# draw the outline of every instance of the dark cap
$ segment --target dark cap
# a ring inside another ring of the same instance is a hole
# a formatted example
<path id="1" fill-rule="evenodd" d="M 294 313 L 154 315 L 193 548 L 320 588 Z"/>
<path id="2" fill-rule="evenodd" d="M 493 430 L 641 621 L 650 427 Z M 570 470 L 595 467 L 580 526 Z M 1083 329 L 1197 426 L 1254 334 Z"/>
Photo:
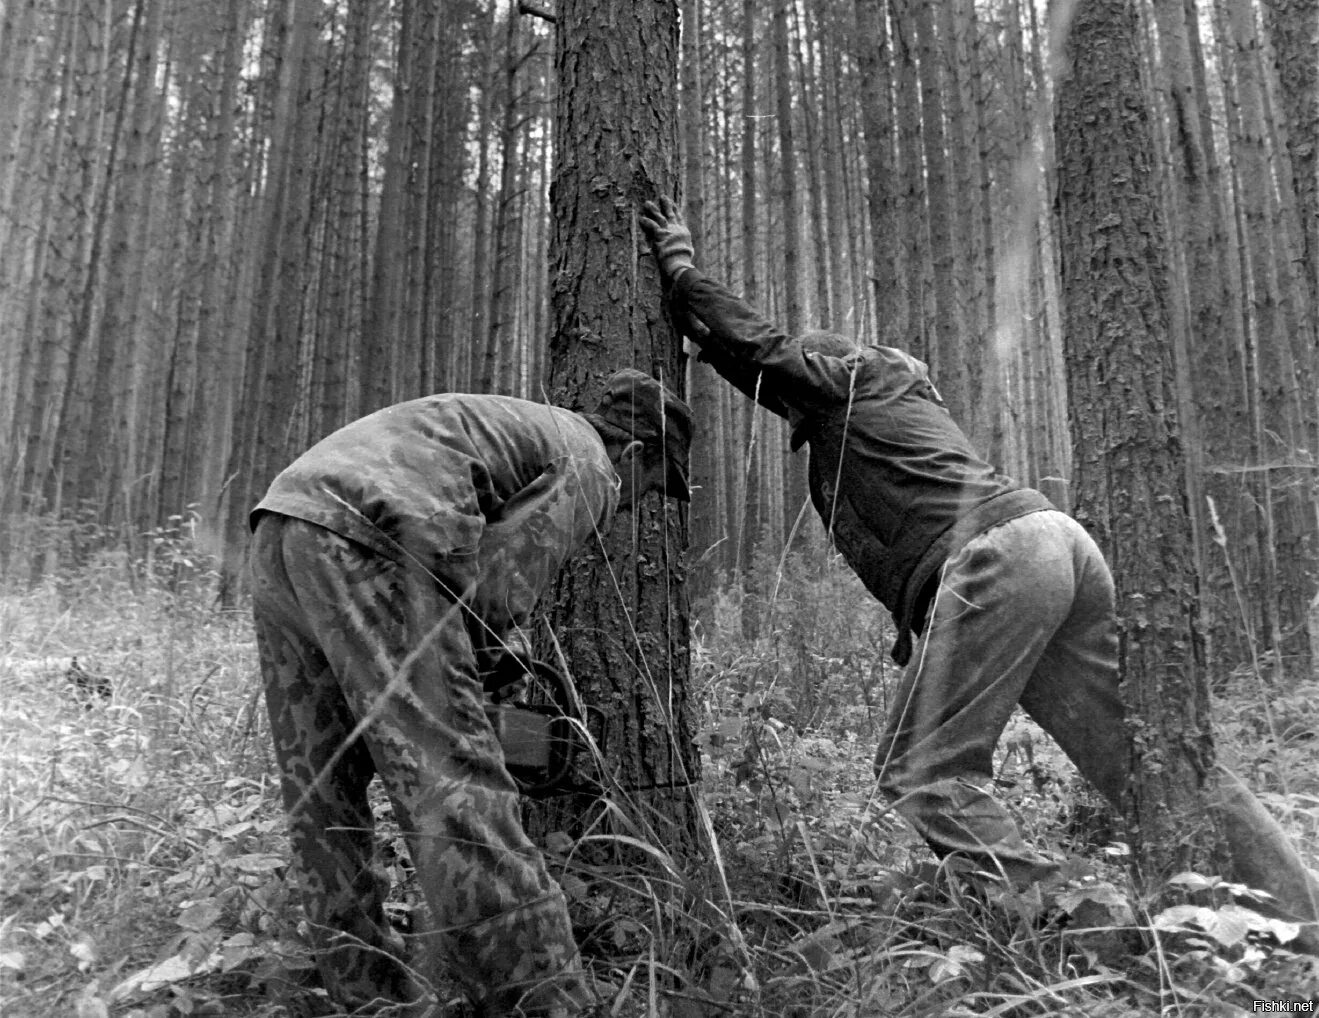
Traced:
<path id="1" fill-rule="evenodd" d="M 624 368 L 609 376 L 596 415 L 608 424 L 620 429 L 651 448 L 663 448 L 667 470 L 666 484 L 668 496 L 684 501 L 690 501 L 688 478 L 689 449 L 692 433 L 692 415 L 689 407 L 655 379 L 634 368 Z"/>

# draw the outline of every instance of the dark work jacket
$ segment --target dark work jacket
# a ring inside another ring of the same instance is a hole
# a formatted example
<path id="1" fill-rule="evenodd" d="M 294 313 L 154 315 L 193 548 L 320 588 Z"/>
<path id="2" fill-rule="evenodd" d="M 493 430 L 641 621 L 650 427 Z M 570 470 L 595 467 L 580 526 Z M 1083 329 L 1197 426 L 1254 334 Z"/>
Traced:
<path id="1" fill-rule="evenodd" d="M 690 268 L 674 281 L 677 313 L 693 315 L 701 324 L 687 330 L 716 371 L 739 389 L 791 423 L 793 451 L 809 442 L 809 487 L 813 503 L 841 554 L 867 587 L 892 613 L 899 633 L 892 657 L 902 665 L 910 658 L 913 630 L 919 633 L 940 566 L 970 538 L 1004 521 L 1053 506 L 1040 492 L 1018 486 L 978 456 L 942 404 L 921 361 L 895 348 L 871 346 L 841 358 L 809 351 L 728 290 Z"/>

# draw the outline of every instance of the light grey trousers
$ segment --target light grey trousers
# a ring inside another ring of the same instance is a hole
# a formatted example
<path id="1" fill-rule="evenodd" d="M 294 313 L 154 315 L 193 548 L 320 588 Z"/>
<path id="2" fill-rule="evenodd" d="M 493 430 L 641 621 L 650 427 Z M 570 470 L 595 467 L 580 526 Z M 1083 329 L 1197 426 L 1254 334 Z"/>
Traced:
<path id="1" fill-rule="evenodd" d="M 1029 847 L 1008 811 L 989 794 L 993 749 L 1018 702 L 1056 742 L 1082 773 L 1111 803 L 1119 804 L 1130 773 L 1132 754 L 1120 696 L 1114 584 L 1101 552 L 1085 530 L 1063 512 L 1039 511 L 1002 523 L 973 538 L 944 564 L 927 626 L 903 675 L 874 764 L 881 789 L 939 856 L 961 853 L 1020 882 L 1046 875 L 1055 863 Z M 1216 805 L 1233 859 L 1233 879 L 1272 892 L 1289 915 L 1308 920 L 1319 919 L 1315 895 L 1319 888 L 1275 821 L 1236 777 L 1221 767 Z"/>

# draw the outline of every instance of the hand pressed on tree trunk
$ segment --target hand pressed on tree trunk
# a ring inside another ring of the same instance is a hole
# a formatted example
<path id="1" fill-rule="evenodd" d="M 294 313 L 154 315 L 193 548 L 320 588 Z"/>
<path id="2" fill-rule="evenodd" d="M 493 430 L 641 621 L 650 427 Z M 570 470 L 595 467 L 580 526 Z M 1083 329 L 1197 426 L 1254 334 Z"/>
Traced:
<path id="1" fill-rule="evenodd" d="M 1120 681 L 1115 581 L 1093 537 L 1036 491 L 1016 484 L 979 456 L 940 401 L 924 364 L 894 347 L 852 345 L 826 333 L 791 335 L 701 272 L 683 264 L 688 237 L 676 206 L 647 204 L 643 225 L 668 266 L 675 311 L 699 319 L 710 334 L 694 338 L 726 381 L 792 423 L 792 447 L 809 444 L 811 497 L 836 547 L 873 594 L 892 612 L 899 634 L 892 656 L 906 668 L 874 767 L 881 787 L 937 855 L 965 855 L 990 872 L 1028 883 L 1050 870 L 1050 862 L 1027 845 L 1011 815 L 988 794 L 994 746 L 1018 703 L 1037 720 L 1092 783 L 1117 807 L 1123 807 L 1135 757 Z M 1234 878 L 1276 895 L 1289 919 L 1319 920 L 1312 877 L 1251 793 L 1228 775 L 1212 807 L 1231 855 Z M 1275 865 L 1260 867 L 1256 856 L 1266 849 Z"/>
<path id="2" fill-rule="evenodd" d="M 682 218 L 681 211 L 673 200 L 662 196 L 658 202 L 646 202 L 643 207 L 646 214 L 639 216 L 639 221 L 653 247 L 662 272 L 669 278 L 673 278 L 685 269 L 694 267 L 694 252 L 692 235 Z"/>

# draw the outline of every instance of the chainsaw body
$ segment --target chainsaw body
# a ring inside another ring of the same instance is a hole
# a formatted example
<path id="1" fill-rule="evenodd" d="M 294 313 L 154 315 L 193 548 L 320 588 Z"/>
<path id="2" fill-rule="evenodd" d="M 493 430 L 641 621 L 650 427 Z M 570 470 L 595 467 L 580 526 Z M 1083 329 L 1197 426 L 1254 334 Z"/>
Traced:
<path id="1" fill-rule="evenodd" d="M 522 794 L 531 797 L 545 796 L 574 789 L 572 773 L 575 756 L 586 744 L 584 720 L 576 708 L 570 687 L 562 673 L 547 662 L 508 654 L 499 661 L 494 670 L 483 678 L 488 711 L 503 749 L 505 766 Z M 527 703 L 520 700 L 529 693 L 546 702 Z"/>

